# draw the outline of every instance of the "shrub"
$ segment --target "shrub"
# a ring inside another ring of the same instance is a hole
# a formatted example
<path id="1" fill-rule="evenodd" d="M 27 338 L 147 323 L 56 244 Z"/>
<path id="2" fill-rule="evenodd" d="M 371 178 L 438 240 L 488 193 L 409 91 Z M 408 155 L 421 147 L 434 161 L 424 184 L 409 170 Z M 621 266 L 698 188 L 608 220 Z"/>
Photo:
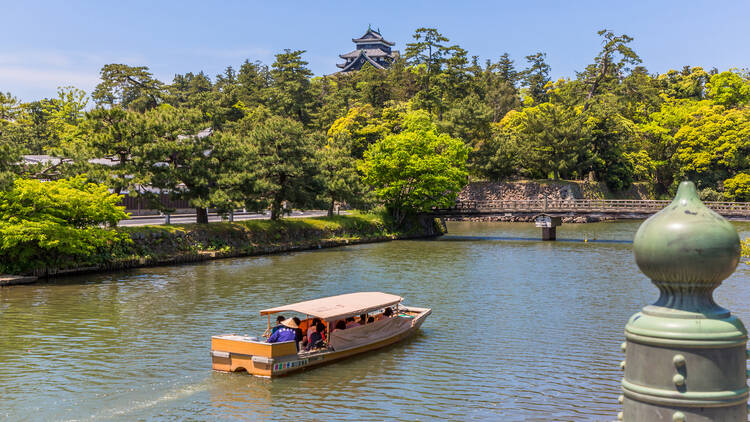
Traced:
<path id="1" fill-rule="evenodd" d="M 87 182 L 85 176 L 78 176 L 74 178 L 48 182 L 34 180 L 16 179 L 11 190 L 0 193 L 0 272 L 21 273 L 52 267 L 62 268 L 75 265 L 97 263 L 103 250 L 131 240 L 127 234 L 102 227 L 106 225 L 115 226 L 118 221 L 127 217 L 123 207 L 118 205 L 121 196 L 109 192 L 105 186 Z"/>
<path id="2" fill-rule="evenodd" d="M 740 173 L 735 176 L 724 181 L 724 185 L 725 195 L 735 201 L 750 201 L 750 175 L 744 173 Z"/>

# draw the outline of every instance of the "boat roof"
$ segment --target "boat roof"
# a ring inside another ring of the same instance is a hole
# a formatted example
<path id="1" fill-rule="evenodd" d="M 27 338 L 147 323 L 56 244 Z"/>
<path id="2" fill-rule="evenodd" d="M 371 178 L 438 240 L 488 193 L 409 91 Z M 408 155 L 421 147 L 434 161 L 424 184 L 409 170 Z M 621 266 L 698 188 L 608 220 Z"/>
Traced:
<path id="1" fill-rule="evenodd" d="M 400 296 L 379 292 L 357 292 L 295 303 L 259 311 L 262 316 L 282 312 L 296 312 L 327 320 L 339 319 L 362 314 L 399 303 L 404 299 Z"/>

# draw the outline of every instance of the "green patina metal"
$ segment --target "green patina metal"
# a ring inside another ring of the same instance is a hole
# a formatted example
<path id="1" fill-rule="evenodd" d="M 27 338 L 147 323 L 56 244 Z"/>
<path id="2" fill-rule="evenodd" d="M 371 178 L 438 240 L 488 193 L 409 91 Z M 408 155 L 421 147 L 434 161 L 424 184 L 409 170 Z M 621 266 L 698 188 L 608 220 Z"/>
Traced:
<path id="1" fill-rule="evenodd" d="M 690 422 L 719 420 L 746 421 L 748 392 L 746 368 L 746 353 L 747 332 L 741 321 L 713 301 L 712 292 L 735 270 L 740 258 L 740 240 L 733 225 L 700 202 L 693 182 L 682 182 L 671 204 L 644 222 L 635 235 L 634 248 L 636 263 L 658 288 L 660 293 L 658 300 L 631 317 L 625 328 L 626 341 L 622 346 L 627 358 L 620 364 L 625 373 L 622 385 L 623 395 L 620 399 L 624 409 L 617 418 L 632 421 L 685 421 Z"/>

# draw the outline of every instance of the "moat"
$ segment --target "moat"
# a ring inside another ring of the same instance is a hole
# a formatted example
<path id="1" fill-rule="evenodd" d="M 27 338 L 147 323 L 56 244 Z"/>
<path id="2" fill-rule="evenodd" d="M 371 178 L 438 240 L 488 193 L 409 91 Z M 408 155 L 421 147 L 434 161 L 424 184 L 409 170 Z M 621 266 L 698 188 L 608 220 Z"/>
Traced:
<path id="1" fill-rule="evenodd" d="M 7 420 L 295 420 L 528 420 L 595 421 L 616 419 L 620 390 L 623 330 L 630 315 L 657 298 L 657 290 L 636 268 L 630 243 L 640 221 L 562 225 L 556 242 L 539 242 L 539 229 L 524 223 L 448 223 L 449 235 L 433 240 L 398 241 L 278 255 L 220 260 L 191 265 L 139 269 L 123 272 L 62 278 L 47 283 L 0 288 L 0 419 Z M 406 304 L 432 307 L 433 313 L 417 336 L 393 347 L 274 381 L 242 375 L 211 372 L 209 345 L 211 335 L 228 332 L 258 334 L 266 327 L 257 311 L 265 307 L 336 294 L 371 290 L 403 295 Z M 716 301 L 746 321 L 750 321 L 750 265 L 744 264 L 715 292 Z M 750 234 L 750 223 L 734 223 L 743 239 Z"/>

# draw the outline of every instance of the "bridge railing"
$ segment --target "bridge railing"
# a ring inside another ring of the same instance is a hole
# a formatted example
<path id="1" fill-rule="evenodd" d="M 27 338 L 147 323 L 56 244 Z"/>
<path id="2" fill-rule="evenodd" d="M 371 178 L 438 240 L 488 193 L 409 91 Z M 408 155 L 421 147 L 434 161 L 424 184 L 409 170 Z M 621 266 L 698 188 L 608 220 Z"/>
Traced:
<path id="1" fill-rule="evenodd" d="M 586 212 L 624 212 L 647 213 L 657 212 L 667 206 L 672 201 L 662 200 L 615 200 L 593 199 L 573 199 L 557 200 L 533 199 L 531 200 L 502 200 L 480 201 L 458 201 L 454 207 L 440 209 L 436 208 L 432 210 L 439 213 L 513 212 L 542 212 L 546 211 L 557 212 L 571 211 Z M 720 213 L 750 215 L 750 202 L 720 202 L 704 202 L 708 207 Z"/>

